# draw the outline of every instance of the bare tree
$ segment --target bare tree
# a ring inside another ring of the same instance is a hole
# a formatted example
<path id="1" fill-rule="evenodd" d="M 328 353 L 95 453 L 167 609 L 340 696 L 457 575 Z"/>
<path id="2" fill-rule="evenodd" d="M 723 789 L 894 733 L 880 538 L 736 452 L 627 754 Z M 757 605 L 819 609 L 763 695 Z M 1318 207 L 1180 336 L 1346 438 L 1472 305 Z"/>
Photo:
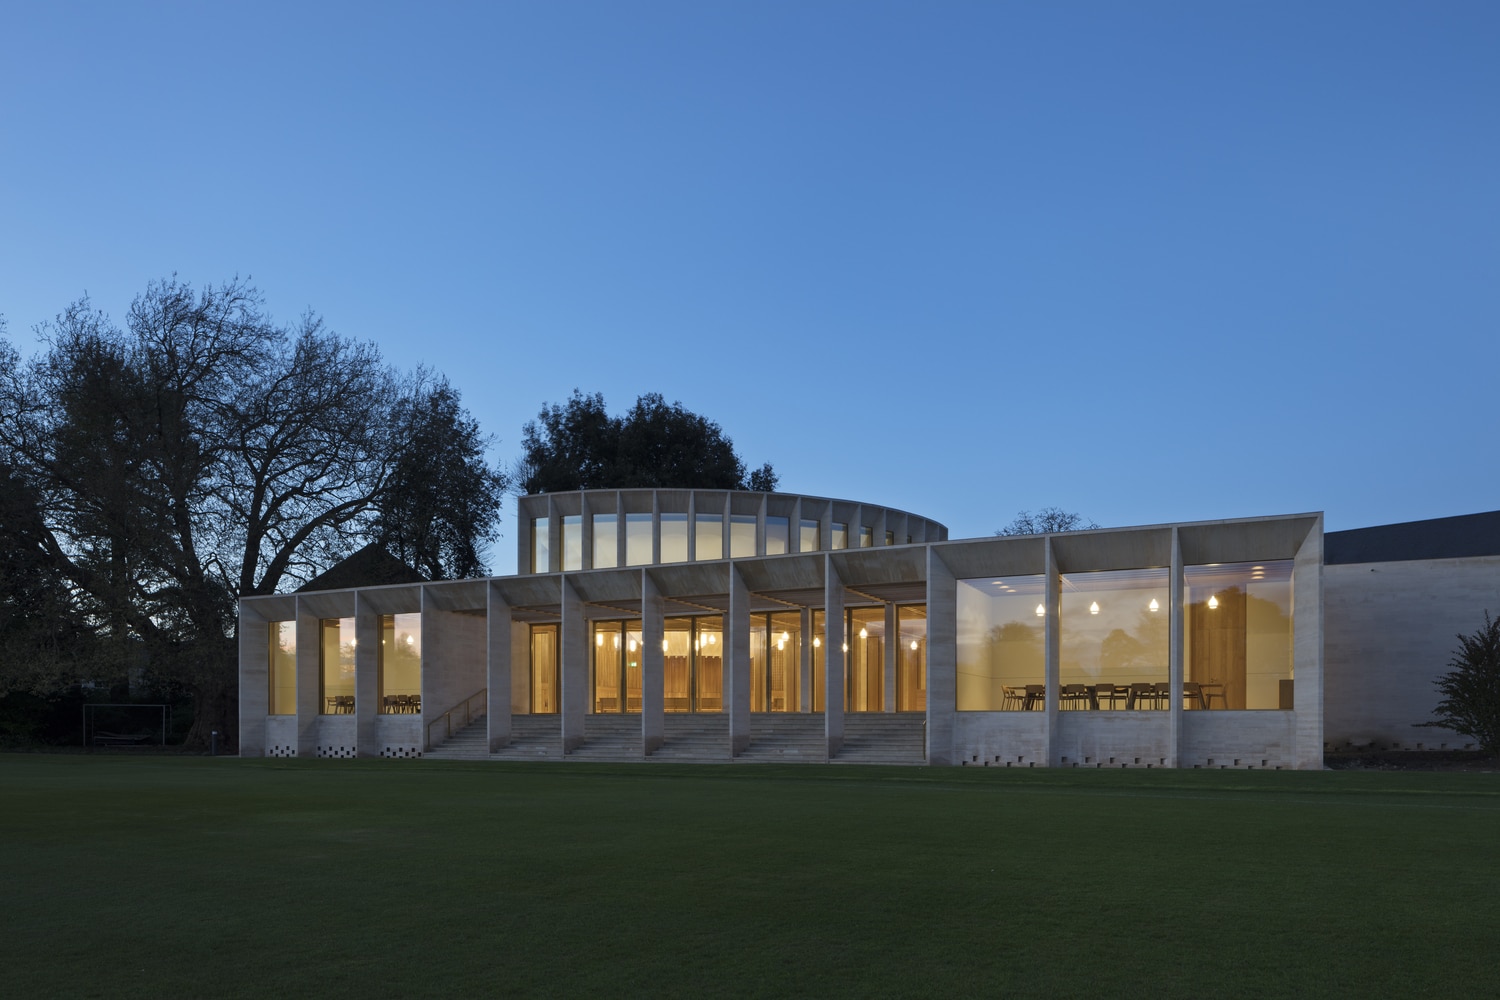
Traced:
<path id="1" fill-rule="evenodd" d="M 1045 507 L 1034 513 L 1023 510 L 1006 526 L 996 530 L 993 534 L 1001 536 L 1041 534 L 1060 532 L 1099 529 L 1100 525 L 1091 521 L 1086 521 L 1082 515 L 1065 511 L 1056 507 Z"/>

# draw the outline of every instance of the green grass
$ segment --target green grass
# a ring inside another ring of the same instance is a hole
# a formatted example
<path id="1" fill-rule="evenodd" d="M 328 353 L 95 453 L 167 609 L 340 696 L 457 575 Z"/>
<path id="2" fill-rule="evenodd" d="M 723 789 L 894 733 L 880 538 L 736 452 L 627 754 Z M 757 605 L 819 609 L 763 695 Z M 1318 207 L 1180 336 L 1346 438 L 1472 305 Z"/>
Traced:
<path id="1" fill-rule="evenodd" d="M 699 997 L 704 996 L 1494 996 L 1500 987 L 1500 775 L 1442 774 L 530 765 L 0 755 L 0 931 L 6 996 L 205 997 L 482 995 Z"/>

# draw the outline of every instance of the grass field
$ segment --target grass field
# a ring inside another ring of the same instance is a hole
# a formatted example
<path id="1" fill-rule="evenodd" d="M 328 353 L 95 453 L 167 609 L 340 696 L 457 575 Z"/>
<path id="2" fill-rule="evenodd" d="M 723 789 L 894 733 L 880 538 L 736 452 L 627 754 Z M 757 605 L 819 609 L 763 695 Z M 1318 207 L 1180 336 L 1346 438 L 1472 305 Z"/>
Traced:
<path id="1" fill-rule="evenodd" d="M 4 996 L 196 997 L 602 996 L 1206 996 L 1491 997 L 1500 992 L 1500 774 L 1439 774 L 531 765 L 0 755 L 0 922 Z"/>

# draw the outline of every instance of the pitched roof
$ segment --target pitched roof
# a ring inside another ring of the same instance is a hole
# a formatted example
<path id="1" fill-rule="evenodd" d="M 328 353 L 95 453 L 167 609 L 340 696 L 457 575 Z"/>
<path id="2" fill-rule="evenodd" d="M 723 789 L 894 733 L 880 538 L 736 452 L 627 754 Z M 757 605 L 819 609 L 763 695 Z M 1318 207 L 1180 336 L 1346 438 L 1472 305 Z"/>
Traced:
<path id="1" fill-rule="evenodd" d="M 370 543 L 298 588 L 298 592 L 315 591 L 425 582 L 425 576 L 390 554 L 376 543 Z"/>

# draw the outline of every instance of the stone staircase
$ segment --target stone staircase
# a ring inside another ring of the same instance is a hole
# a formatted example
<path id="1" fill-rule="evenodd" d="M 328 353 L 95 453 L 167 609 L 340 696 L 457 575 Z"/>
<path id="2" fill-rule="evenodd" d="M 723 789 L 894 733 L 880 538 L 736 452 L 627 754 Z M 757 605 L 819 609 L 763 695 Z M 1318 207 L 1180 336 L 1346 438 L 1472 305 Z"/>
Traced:
<path id="1" fill-rule="evenodd" d="M 827 758 L 826 728 L 823 714 L 791 713 L 758 713 L 751 716 L 752 737 L 748 748 L 735 760 L 747 762 L 825 762 Z"/>
<path id="2" fill-rule="evenodd" d="M 559 715 L 518 715 L 511 716 L 511 742 L 488 756 L 492 760 L 561 760 L 561 723 Z"/>
<path id="3" fill-rule="evenodd" d="M 642 760 L 642 723 L 640 714 L 592 714 L 585 716 L 584 741 L 582 745 L 566 754 L 567 760 L 625 762 Z"/>
<path id="4" fill-rule="evenodd" d="M 664 719 L 664 743 L 648 759 L 652 761 L 694 763 L 723 763 L 729 761 L 729 736 L 728 715 L 715 713 L 668 713 Z"/>
<path id="5" fill-rule="evenodd" d="M 887 764 L 922 765 L 926 764 L 925 745 L 925 715 L 921 713 L 853 713 L 845 715 L 843 745 L 831 762 L 842 764 Z"/>
<path id="6" fill-rule="evenodd" d="M 488 731 L 487 716 L 481 715 L 440 745 L 427 751 L 424 755 L 427 759 L 442 760 L 485 760 L 489 758 L 488 747 Z"/>

